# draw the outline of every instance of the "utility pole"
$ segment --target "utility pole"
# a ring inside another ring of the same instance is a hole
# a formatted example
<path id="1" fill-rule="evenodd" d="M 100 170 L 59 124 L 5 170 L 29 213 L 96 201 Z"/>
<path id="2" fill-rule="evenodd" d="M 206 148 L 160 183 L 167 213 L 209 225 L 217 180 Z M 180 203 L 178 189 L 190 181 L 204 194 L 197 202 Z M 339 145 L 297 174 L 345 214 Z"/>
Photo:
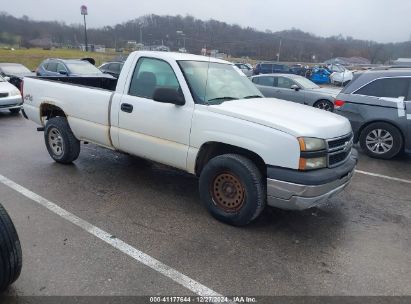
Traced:
<path id="1" fill-rule="evenodd" d="M 81 7 L 81 14 L 83 15 L 84 19 L 84 24 L 85 40 L 85 47 L 87 53 L 88 51 L 88 45 L 87 32 L 86 15 L 88 15 L 88 11 L 87 6 L 83 5 Z"/>
<path id="2" fill-rule="evenodd" d="M 281 61 L 280 60 L 281 53 L 282 43 L 282 39 L 280 36 L 280 41 L 279 48 L 277 56 L 277 62 Z"/>

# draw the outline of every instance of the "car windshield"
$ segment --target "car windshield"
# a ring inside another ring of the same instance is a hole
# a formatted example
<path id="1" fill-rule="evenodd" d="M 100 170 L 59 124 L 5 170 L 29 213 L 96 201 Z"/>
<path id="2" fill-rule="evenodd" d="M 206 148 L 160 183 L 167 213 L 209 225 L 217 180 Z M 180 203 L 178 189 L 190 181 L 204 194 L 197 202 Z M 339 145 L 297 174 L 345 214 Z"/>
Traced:
<path id="1" fill-rule="evenodd" d="M 335 72 L 336 72 L 340 73 L 345 71 L 346 70 L 343 66 L 335 65 L 332 67 L 332 71 Z"/>
<path id="2" fill-rule="evenodd" d="M 205 104 L 219 104 L 225 101 L 230 100 L 256 98 L 264 97 L 254 85 L 238 68 L 229 64 L 200 61 L 179 61 L 179 64 L 189 84 L 194 99 L 196 103 Z"/>
<path id="3" fill-rule="evenodd" d="M 302 77 L 299 77 L 294 79 L 302 88 L 307 89 L 316 89 L 321 88 L 313 82 L 306 78 Z"/>
<path id="4" fill-rule="evenodd" d="M 71 72 L 73 74 L 83 75 L 98 74 L 102 74 L 102 73 L 98 68 L 87 62 L 83 61 L 78 61 L 80 62 L 70 62 L 66 63 L 66 64 L 68 68 Z"/>
<path id="5" fill-rule="evenodd" d="M 22 65 L 5 65 L 1 67 L 1 68 L 5 74 L 15 75 L 16 74 L 24 74 L 31 73 L 31 71 L 29 69 Z"/>

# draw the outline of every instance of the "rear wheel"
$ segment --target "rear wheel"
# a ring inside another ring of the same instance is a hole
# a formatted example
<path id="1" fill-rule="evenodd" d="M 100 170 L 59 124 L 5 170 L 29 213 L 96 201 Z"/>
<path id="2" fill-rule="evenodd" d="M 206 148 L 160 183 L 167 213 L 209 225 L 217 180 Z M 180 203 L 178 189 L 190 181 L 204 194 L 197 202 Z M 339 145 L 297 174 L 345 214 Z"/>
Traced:
<path id="1" fill-rule="evenodd" d="M 201 174 L 199 184 L 201 198 L 206 207 L 213 216 L 219 220 L 232 225 L 241 226 L 245 225 L 258 217 L 266 205 L 266 182 L 256 165 L 249 159 L 240 155 L 232 154 L 226 154 L 214 158 L 207 163 Z"/>
<path id="2" fill-rule="evenodd" d="M 400 132 L 397 128 L 390 124 L 382 122 L 376 122 L 378 123 L 373 123 L 368 126 L 362 131 L 359 139 L 361 147 L 367 155 L 376 158 L 386 159 L 390 159 L 394 157 L 399 154 L 402 149 L 403 145 L 403 140 L 402 136 Z"/>
<path id="3" fill-rule="evenodd" d="M 318 100 L 314 105 L 315 108 L 321 109 L 327 111 L 333 112 L 334 111 L 334 107 L 333 103 L 328 100 Z"/>
<path id="4" fill-rule="evenodd" d="M 66 118 L 62 117 L 55 117 L 48 120 L 46 125 L 44 134 L 46 146 L 49 153 L 52 158 L 57 162 L 64 164 L 69 164 L 78 158 L 80 151 L 80 141 L 76 139 L 74 135 L 71 130 Z"/>
<path id="5" fill-rule="evenodd" d="M 14 109 L 9 109 L 9 111 L 13 114 L 18 114 L 20 112 L 21 108 L 12 108 Z"/>
<path id="6" fill-rule="evenodd" d="M 0 203 L 0 292 L 5 290 L 6 288 L 17 280 L 20 275 L 22 267 L 22 252 L 20 242 L 15 228 L 8 214 L 2 205 Z"/>

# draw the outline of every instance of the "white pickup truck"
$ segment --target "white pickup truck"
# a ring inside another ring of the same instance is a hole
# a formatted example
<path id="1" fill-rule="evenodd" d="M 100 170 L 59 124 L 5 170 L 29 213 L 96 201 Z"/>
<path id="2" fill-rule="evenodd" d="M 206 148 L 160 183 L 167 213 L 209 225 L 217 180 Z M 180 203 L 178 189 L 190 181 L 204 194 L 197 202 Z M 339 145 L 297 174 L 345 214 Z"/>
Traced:
<path id="1" fill-rule="evenodd" d="M 306 209 L 321 204 L 333 195 L 343 190 L 351 179 L 357 161 L 356 152 L 352 147 L 352 130 L 348 120 L 340 116 L 306 106 L 271 98 L 264 98 L 247 77 L 237 68 L 229 62 L 195 55 L 159 52 L 134 52 L 128 57 L 118 81 L 95 78 L 25 78 L 23 87 L 24 105 L 24 115 L 41 126 L 49 154 L 56 161 L 64 164 L 73 162 L 79 155 L 81 142 L 91 142 L 107 148 L 124 152 L 184 170 L 199 177 L 199 190 L 202 201 L 214 217 L 232 225 L 244 225 L 257 218 L 266 205 L 286 209 Z"/>

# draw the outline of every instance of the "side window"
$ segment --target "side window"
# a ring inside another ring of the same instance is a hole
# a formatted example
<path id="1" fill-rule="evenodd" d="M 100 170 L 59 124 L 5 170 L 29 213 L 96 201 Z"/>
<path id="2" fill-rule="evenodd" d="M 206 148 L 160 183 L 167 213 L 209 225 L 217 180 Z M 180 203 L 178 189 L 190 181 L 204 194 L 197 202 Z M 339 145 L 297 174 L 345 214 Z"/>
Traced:
<path id="1" fill-rule="evenodd" d="M 261 76 L 263 77 L 258 77 L 258 83 L 259 85 L 272 87 L 274 84 L 274 77 L 270 76 Z"/>
<path id="2" fill-rule="evenodd" d="M 62 63 L 58 63 L 57 66 L 57 72 L 63 71 L 67 72 L 67 70 L 63 64 Z"/>
<path id="3" fill-rule="evenodd" d="M 377 97 L 387 97 L 391 98 L 406 97 L 408 96 L 408 92 L 410 80 L 410 78 L 387 78 L 385 79 L 378 79 L 356 91 L 354 94 L 370 96 Z"/>
<path id="4" fill-rule="evenodd" d="M 277 87 L 282 88 L 290 89 L 292 85 L 296 84 L 295 83 L 295 82 L 288 78 L 282 77 L 278 77 L 278 82 Z"/>
<path id="5" fill-rule="evenodd" d="M 48 71 L 57 73 L 57 63 L 55 62 L 49 62 L 47 66 L 47 69 Z"/>
<path id="6" fill-rule="evenodd" d="M 140 58 L 135 69 L 131 82 L 129 90 L 129 95 L 153 99 L 154 93 L 157 88 L 172 88 L 177 90 L 180 89 L 180 86 L 173 70 L 170 65 L 166 62 L 158 59 L 148 58 Z"/>
<path id="7" fill-rule="evenodd" d="M 261 66 L 261 70 L 263 70 L 265 72 L 272 72 L 273 68 L 274 67 L 270 64 L 262 64 Z"/>
<path id="8" fill-rule="evenodd" d="M 114 64 L 110 64 L 109 70 L 112 72 L 117 73 L 121 72 L 120 71 L 120 64 L 118 63 L 112 63 Z"/>

